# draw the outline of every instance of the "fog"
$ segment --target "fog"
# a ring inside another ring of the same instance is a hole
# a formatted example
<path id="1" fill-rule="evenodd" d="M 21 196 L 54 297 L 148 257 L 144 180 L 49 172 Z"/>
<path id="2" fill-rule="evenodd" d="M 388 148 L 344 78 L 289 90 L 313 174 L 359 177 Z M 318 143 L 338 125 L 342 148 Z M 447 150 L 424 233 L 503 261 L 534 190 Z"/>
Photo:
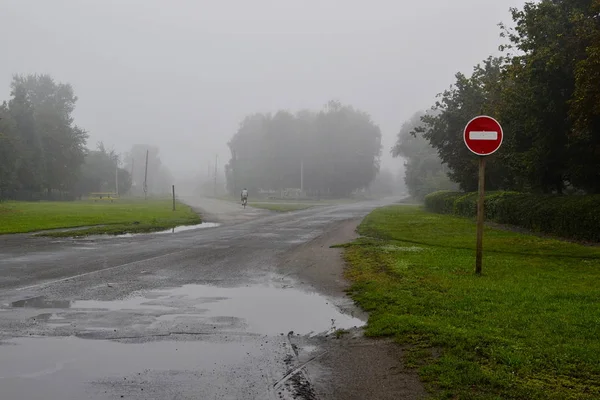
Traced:
<path id="1" fill-rule="evenodd" d="M 124 153 L 136 143 L 159 146 L 161 160 L 175 174 L 206 174 L 208 164 L 218 153 L 220 170 L 231 156 L 227 144 L 246 115 L 257 112 L 275 112 L 279 110 L 321 109 L 329 100 L 335 99 L 369 113 L 382 130 L 383 167 L 397 169 L 402 163 L 388 155 L 403 122 L 415 112 L 432 106 L 436 94 L 450 85 L 457 71 L 469 72 L 476 63 L 490 55 L 500 44 L 498 22 L 510 23 L 509 6 L 521 7 L 524 2 L 517 0 L 431 0 L 426 2 L 394 0 L 317 0 L 289 1 L 279 0 L 177 1 L 151 0 L 1 0 L 0 33 L 3 57 L 0 66 L 0 99 L 8 99 L 10 81 L 13 74 L 48 73 L 60 82 L 71 83 L 79 100 L 74 114 L 77 124 L 89 132 L 88 148 L 100 141 Z"/>

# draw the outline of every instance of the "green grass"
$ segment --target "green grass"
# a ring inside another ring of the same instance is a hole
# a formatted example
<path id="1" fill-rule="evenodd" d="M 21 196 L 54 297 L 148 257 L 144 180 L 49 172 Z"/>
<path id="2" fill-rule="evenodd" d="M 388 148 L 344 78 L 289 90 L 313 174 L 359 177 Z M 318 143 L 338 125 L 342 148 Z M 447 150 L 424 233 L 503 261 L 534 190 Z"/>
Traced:
<path id="1" fill-rule="evenodd" d="M 142 200 L 119 200 L 113 203 L 107 202 L 80 201 L 74 202 L 8 202 L 0 204 L 0 234 L 36 232 L 37 231 L 66 228 L 89 227 L 81 230 L 73 231 L 40 233 L 40 235 L 60 237 L 83 236 L 94 234 L 115 234 L 159 231 L 181 225 L 187 225 L 201 223 L 200 218 L 189 206 L 176 202 L 176 211 L 172 212 L 172 200 L 151 199 L 146 201 Z"/>
<path id="2" fill-rule="evenodd" d="M 267 203 L 253 202 L 247 204 L 250 206 L 256 208 L 264 209 L 277 212 L 287 212 L 301 210 L 313 207 L 313 204 L 308 204 L 286 203 Z"/>
<path id="3" fill-rule="evenodd" d="M 466 219 L 427 213 L 415 206 L 393 206 L 373 211 L 358 228 L 363 237 L 345 247 L 345 256 L 349 264 L 347 275 L 353 282 L 350 293 L 358 304 L 370 313 L 366 334 L 372 336 L 393 336 L 400 342 L 413 344 L 405 359 L 407 365 L 416 367 L 435 398 L 460 399 L 600 399 L 600 249 L 549 239 L 486 228 L 484 239 L 483 276 L 474 275 L 475 225 Z"/>

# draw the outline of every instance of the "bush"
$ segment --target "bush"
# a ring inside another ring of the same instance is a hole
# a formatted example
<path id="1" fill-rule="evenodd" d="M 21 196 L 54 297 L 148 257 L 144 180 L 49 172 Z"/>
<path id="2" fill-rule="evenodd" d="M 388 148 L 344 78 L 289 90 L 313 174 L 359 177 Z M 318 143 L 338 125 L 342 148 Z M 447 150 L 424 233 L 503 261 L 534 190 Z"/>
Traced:
<path id="1" fill-rule="evenodd" d="M 600 195 L 571 196 L 526 194 L 514 192 L 491 192 L 486 195 L 484 204 L 485 218 L 490 221 L 522 227 L 533 231 L 581 240 L 600 242 Z M 465 217 L 476 217 L 477 193 L 465 193 L 444 191 L 430 194 L 425 199 L 425 207 L 428 211 L 445 214 L 453 214 Z"/>
<path id="2" fill-rule="evenodd" d="M 454 213 L 454 203 L 457 198 L 464 195 L 463 193 L 454 192 L 446 191 L 438 191 L 425 196 L 424 201 L 426 209 L 435 212 L 445 214 L 450 214 Z"/>

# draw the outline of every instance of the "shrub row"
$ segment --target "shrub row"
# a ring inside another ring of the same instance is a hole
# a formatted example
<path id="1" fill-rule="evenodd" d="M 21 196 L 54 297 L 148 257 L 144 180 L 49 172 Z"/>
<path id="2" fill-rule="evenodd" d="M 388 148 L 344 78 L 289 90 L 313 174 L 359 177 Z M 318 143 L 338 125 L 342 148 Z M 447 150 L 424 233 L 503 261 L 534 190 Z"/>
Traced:
<path id="1" fill-rule="evenodd" d="M 581 196 L 524 194 L 515 192 L 491 192 L 486 194 L 484 204 L 485 218 L 490 221 L 522 227 L 532 231 L 550 234 L 573 239 L 600 242 L 600 195 L 591 195 Z M 428 211 L 445 214 L 453 214 L 466 217 L 476 217 L 477 193 L 468 193 L 441 191 L 430 194 L 425 197 L 425 207 Z"/>

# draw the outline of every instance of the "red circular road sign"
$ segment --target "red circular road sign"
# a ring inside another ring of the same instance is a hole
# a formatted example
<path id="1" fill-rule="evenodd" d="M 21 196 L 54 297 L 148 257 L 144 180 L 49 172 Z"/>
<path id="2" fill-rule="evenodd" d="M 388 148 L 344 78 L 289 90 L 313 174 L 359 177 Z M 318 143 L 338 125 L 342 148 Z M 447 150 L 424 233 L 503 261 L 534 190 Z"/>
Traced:
<path id="1" fill-rule="evenodd" d="M 491 155 L 499 149 L 503 140 L 503 133 L 501 125 L 493 118 L 486 116 L 478 116 L 469 121 L 465 128 L 463 136 L 465 144 L 470 151 L 477 155 L 482 156 Z"/>

